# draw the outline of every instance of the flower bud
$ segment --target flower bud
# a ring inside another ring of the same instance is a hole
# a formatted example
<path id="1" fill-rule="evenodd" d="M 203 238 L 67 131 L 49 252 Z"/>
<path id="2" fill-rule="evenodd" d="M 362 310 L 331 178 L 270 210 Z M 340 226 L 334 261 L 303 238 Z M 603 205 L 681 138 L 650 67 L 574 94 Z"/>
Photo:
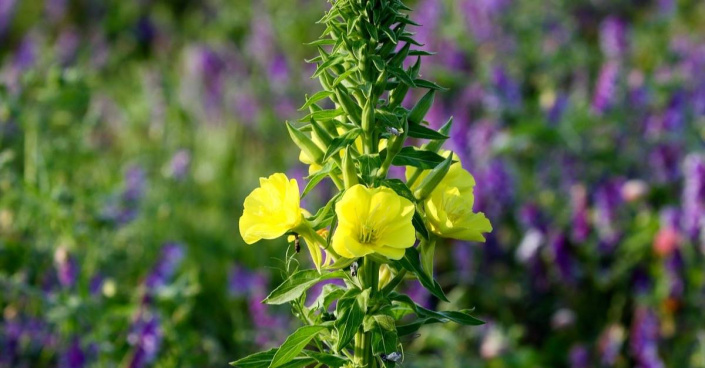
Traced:
<path id="1" fill-rule="evenodd" d="M 408 115 L 408 119 L 411 124 L 420 124 L 432 105 L 434 100 L 435 90 L 431 89 L 422 97 L 412 109 Z"/>
<path id="2" fill-rule="evenodd" d="M 401 83 L 390 93 L 389 103 L 391 108 L 399 106 L 406 96 L 409 89 L 408 85 Z"/>
<path id="3" fill-rule="evenodd" d="M 287 120 L 286 125 L 288 130 L 291 138 L 298 147 L 315 162 L 320 164 L 324 155 L 323 151 L 307 136 L 302 132 L 294 127 Z"/>
<path id="4" fill-rule="evenodd" d="M 335 91 L 336 96 L 339 104 L 343 109 L 353 123 L 360 125 L 361 123 L 361 115 L 360 108 L 348 93 L 348 91 L 344 88 L 346 87 L 338 86 Z"/>
<path id="5" fill-rule="evenodd" d="M 362 124 L 361 126 L 364 133 L 370 133 L 373 129 L 375 121 L 375 113 L 374 104 L 376 103 L 370 100 L 367 100 L 363 109 L 362 116 Z"/>
<path id="6" fill-rule="evenodd" d="M 414 194 L 417 199 L 422 200 L 426 198 L 441 181 L 447 173 L 452 163 L 453 158 L 453 154 L 449 154 L 447 158 L 442 162 L 437 165 L 424 179 L 419 185 Z"/>
<path id="7" fill-rule="evenodd" d="M 309 119 L 313 130 L 312 134 L 314 138 L 319 140 L 325 147 L 327 149 L 333 139 L 327 130 L 322 125 L 322 124 L 314 119 Z"/>
<path id="8" fill-rule="evenodd" d="M 345 188 L 349 188 L 357 184 L 358 184 L 358 178 L 353 156 L 352 155 L 351 150 L 351 146 L 348 146 L 346 149 L 342 159 L 342 167 L 344 183 Z"/>
<path id="9" fill-rule="evenodd" d="M 379 279 L 378 286 L 380 290 L 384 288 L 390 282 L 393 277 L 391 268 L 386 264 L 382 264 L 379 269 Z"/>
<path id="10" fill-rule="evenodd" d="M 424 149 L 430 151 L 437 152 L 441 147 L 445 141 L 445 138 L 440 140 L 434 140 L 430 141 L 425 145 Z M 437 131 L 446 136 L 448 136 L 450 132 L 453 122 L 453 116 Z"/>

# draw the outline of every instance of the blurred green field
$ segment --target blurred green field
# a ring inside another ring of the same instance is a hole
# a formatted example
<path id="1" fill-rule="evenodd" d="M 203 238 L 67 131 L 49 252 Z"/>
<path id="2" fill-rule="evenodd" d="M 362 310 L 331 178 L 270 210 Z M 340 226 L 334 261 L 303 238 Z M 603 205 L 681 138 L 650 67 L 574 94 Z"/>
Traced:
<path id="1" fill-rule="evenodd" d="M 246 247 L 237 228 L 243 200 L 262 176 L 281 171 L 301 181 L 308 173 L 282 123 L 305 115 L 297 110 L 319 86 L 310 76 L 316 66 L 303 62 L 317 53 L 308 43 L 323 31 L 316 23 L 329 6 L 324 0 L 138 1 L 0 0 L 0 367 L 221 367 L 243 355 L 277 345 L 297 327 L 288 310 L 259 303 L 281 279 L 285 241 L 265 241 Z M 439 245 L 437 276 L 453 304 L 440 303 L 415 284 L 407 285 L 417 301 L 437 309 L 470 308 L 488 324 L 480 327 L 438 326 L 425 328 L 407 345 L 403 367 L 705 367 L 705 150 L 705 5 L 702 1 L 636 0 L 422 0 L 410 2 L 424 48 L 439 53 L 428 60 L 421 73 L 446 87 L 427 119 L 436 128 L 453 115 L 456 129 L 446 147 L 457 152 L 477 181 L 476 206 L 490 218 L 495 230 L 486 244 L 455 242 Z M 305 198 L 305 206 L 312 209 L 329 199 L 324 189 Z"/>

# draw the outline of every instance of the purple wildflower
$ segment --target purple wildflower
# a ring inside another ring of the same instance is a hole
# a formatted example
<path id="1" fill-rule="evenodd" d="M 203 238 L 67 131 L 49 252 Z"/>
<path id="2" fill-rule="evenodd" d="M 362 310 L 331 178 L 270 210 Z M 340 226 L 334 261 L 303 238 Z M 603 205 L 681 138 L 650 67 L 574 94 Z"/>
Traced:
<path id="1" fill-rule="evenodd" d="M 430 298 L 430 293 L 416 280 L 415 280 L 408 283 L 406 292 L 409 297 L 417 304 L 421 306 L 426 308 L 430 308 L 431 299 Z"/>
<path id="2" fill-rule="evenodd" d="M 475 262 L 474 250 L 475 248 L 461 242 L 455 242 L 452 249 L 453 253 L 453 259 L 459 274 L 459 278 L 461 282 L 470 284 L 473 281 L 476 267 Z"/>
<path id="3" fill-rule="evenodd" d="M 549 245 L 553 257 L 553 261 L 559 273 L 561 281 L 568 282 L 572 279 L 574 275 L 573 262 L 568 243 L 566 237 L 560 233 L 552 236 Z"/>
<path id="4" fill-rule="evenodd" d="M 181 180 L 185 178 L 189 170 L 191 162 L 191 155 L 189 151 L 185 149 L 181 149 L 176 152 L 173 156 L 169 164 L 169 175 L 176 180 Z"/>
<path id="5" fill-rule="evenodd" d="M 87 362 L 87 358 L 86 354 L 82 348 L 79 338 L 76 335 L 71 341 L 68 347 L 62 354 L 59 360 L 59 368 L 82 368 L 86 366 Z"/>
<path id="6" fill-rule="evenodd" d="M 156 358 L 163 338 L 163 334 L 159 318 L 155 315 L 144 311 L 139 314 L 137 319 L 134 323 L 128 336 L 128 343 L 133 346 L 133 354 L 130 360 L 129 368 L 140 368 L 148 366 Z"/>
<path id="7" fill-rule="evenodd" d="M 580 243 L 584 242 L 587 238 L 590 231 L 588 213 L 587 191 L 583 185 L 577 184 L 571 187 L 572 220 L 572 238 L 575 242 Z"/>
<path id="8" fill-rule="evenodd" d="M 619 71 L 620 68 L 618 63 L 614 61 L 609 61 L 604 64 L 600 71 L 598 79 L 596 84 L 592 102 L 592 110 L 598 114 L 601 114 L 610 109 L 614 105 L 617 94 Z"/>
<path id="9" fill-rule="evenodd" d="M 104 278 L 101 274 L 95 274 L 91 279 L 89 283 L 89 293 L 94 296 L 98 295 L 101 293 L 103 285 L 105 279 Z"/>
<path id="10" fill-rule="evenodd" d="M 617 224 L 618 224 L 617 212 L 622 203 L 621 188 L 622 180 L 611 180 L 602 184 L 596 189 L 594 201 L 595 205 L 595 216 L 594 223 L 603 249 L 610 251 L 617 244 L 620 234 Z"/>
<path id="11" fill-rule="evenodd" d="M 621 325 L 613 324 L 607 327 L 601 334 L 598 341 L 598 348 L 600 355 L 600 360 L 603 365 L 609 367 L 615 364 L 620 352 L 621 351 L 625 336 L 625 330 Z"/>
<path id="12" fill-rule="evenodd" d="M 557 124 L 561 121 L 568 106 L 569 100 L 567 96 L 563 94 L 559 94 L 554 100 L 551 105 L 548 109 L 546 113 L 546 118 L 549 124 L 553 126 Z"/>
<path id="13" fill-rule="evenodd" d="M 65 66 L 70 64 L 74 61 L 78 48 L 80 44 L 80 38 L 78 33 L 75 29 L 69 28 L 69 29 L 62 31 L 58 38 L 56 42 L 56 52 L 58 59 L 61 64 Z"/>
<path id="14" fill-rule="evenodd" d="M 499 98 L 502 107 L 508 110 L 517 110 L 521 108 L 522 104 L 521 85 L 509 75 L 504 67 L 497 66 L 492 69 L 492 81 L 494 89 Z"/>
<path id="15" fill-rule="evenodd" d="M 46 0 L 45 7 L 46 13 L 51 22 L 59 22 L 64 16 L 66 12 L 68 0 Z"/>
<path id="16" fill-rule="evenodd" d="M 57 248 L 54 254 L 54 261 L 57 273 L 58 280 L 61 286 L 65 288 L 71 288 L 76 284 L 78 273 L 78 266 L 73 258 L 63 246 Z"/>
<path id="17" fill-rule="evenodd" d="M 683 166 L 685 181 L 682 197 L 683 209 L 683 228 L 687 235 L 692 239 L 696 239 L 700 234 L 703 227 L 703 222 L 705 222 L 705 155 L 693 153 L 686 156 Z"/>
<path id="18" fill-rule="evenodd" d="M 574 346 L 570 349 L 569 356 L 569 362 L 570 368 L 587 368 L 591 366 L 590 361 L 590 355 L 588 349 L 584 345 L 580 344 Z"/>
<path id="19" fill-rule="evenodd" d="M 636 362 L 638 367 L 649 368 L 661 368 L 665 366 L 658 355 L 659 331 L 659 322 L 654 312 L 644 307 L 639 307 L 635 310 L 630 335 L 630 351 Z"/>
<path id="20" fill-rule="evenodd" d="M 256 275 L 255 273 L 243 266 L 235 265 L 229 270 L 228 281 L 228 289 L 230 294 L 234 297 L 240 297 L 247 296 L 253 293 L 256 288 L 266 288 L 266 281 L 264 285 L 259 284 L 265 280 L 263 278 Z"/>
<path id="21" fill-rule="evenodd" d="M 148 293 L 164 286 L 169 282 L 184 257 L 184 249 L 183 245 L 176 243 L 167 243 L 162 248 L 160 257 L 145 282 L 145 286 L 147 287 Z"/>
<path id="22" fill-rule="evenodd" d="M 16 0 L 5 0 L 0 2 L 0 39 L 2 39 L 12 20 L 12 16 L 14 12 Z"/>
<path id="23" fill-rule="evenodd" d="M 666 183 L 674 181 L 680 177 L 681 173 L 678 163 L 680 161 L 682 149 L 680 144 L 670 143 L 661 143 L 657 145 L 649 152 L 648 157 L 653 175 L 656 182 L 662 183 Z"/>
<path id="24" fill-rule="evenodd" d="M 603 21 L 600 28 L 600 44 L 602 51 L 608 59 L 614 59 L 621 58 L 626 53 L 628 45 L 627 40 L 627 26 L 625 22 L 617 17 L 613 16 L 609 16 Z"/>

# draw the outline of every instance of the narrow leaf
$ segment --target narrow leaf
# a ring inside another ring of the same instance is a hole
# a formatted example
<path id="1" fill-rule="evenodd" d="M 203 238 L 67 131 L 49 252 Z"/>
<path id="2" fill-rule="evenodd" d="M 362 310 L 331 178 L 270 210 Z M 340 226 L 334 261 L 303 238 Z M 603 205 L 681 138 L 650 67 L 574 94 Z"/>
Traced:
<path id="1" fill-rule="evenodd" d="M 330 91 L 319 91 L 309 98 L 307 100 L 305 104 L 300 108 L 299 107 L 299 111 L 301 111 L 307 108 L 313 104 L 321 100 L 331 96 L 335 94 L 334 93 Z"/>
<path id="2" fill-rule="evenodd" d="M 414 273 L 417 277 L 422 286 L 432 293 L 435 296 L 444 301 L 448 302 L 448 300 L 439 284 L 429 275 L 423 270 L 420 263 L 418 251 L 415 248 L 411 247 L 407 249 L 404 257 L 398 261 L 394 261 L 402 267 Z"/>
<path id="3" fill-rule="evenodd" d="M 358 128 L 354 128 L 342 135 L 333 139 L 324 155 L 323 160 L 326 161 L 330 159 L 333 155 L 338 153 L 340 150 L 353 143 L 360 134 L 362 130 Z"/>
<path id="4" fill-rule="evenodd" d="M 344 273 L 341 271 L 319 274 L 316 270 L 303 270 L 293 274 L 273 291 L 270 294 L 264 301 L 265 303 L 278 305 L 289 302 L 298 298 L 309 288 L 318 282 L 331 279 L 344 277 Z"/>
<path id="5" fill-rule="evenodd" d="M 342 357 L 337 356 L 329 354 L 311 351 L 303 351 L 306 355 L 314 359 L 319 363 L 323 364 L 327 367 L 334 368 L 339 368 L 343 366 L 349 362 L 348 360 Z"/>
<path id="6" fill-rule="evenodd" d="M 298 356 L 308 343 L 321 331 L 327 328 L 323 326 L 305 326 L 296 330 L 293 334 L 288 337 L 282 345 L 276 352 L 269 367 L 270 368 L 275 368 L 280 367 L 287 363 L 291 362 L 294 358 Z"/>
<path id="7" fill-rule="evenodd" d="M 416 149 L 413 147 L 408 146 L 403 148 L 393 159 L 392 164 L 398 166 L 411 166 L 423 169 L 431 169 L 436 167 L 441 162 L 445 160 L 445 158 L 432 151 L 420 150 Z"/>
<path id="8" fill-rule="evenodd" d="M 409 128 L 408 135 L 410 137 L 423 139 L 438 140 L 444 140 L 449 138 L 448 136 L 440 133 L 423 125 L 417 124 L 409 124 Z"/>

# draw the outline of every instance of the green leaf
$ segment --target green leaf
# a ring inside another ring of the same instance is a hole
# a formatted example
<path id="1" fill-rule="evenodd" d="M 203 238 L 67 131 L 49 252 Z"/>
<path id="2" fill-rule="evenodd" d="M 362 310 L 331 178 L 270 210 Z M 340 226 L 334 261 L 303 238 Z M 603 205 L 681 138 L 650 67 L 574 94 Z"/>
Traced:
<path id="1" fill-rule="evenodd" d="M 332 87 L 334 87 L 354 73 L 358 71 L 358 67 L 357 66 L 347 70 L 343 73 L 336 77 L 332 84 Z"/>
<path id="2" fill-rule="evenodd" d="M 443 301 L 449 302 L 442 289 L 432 276 L 428 275 L 423 269 L 420 263 L 418 251 L 415 248 L 411 247 L 406 250 L 405 256 L 401 259 L 393 262 L 405 269 L 414 273 L 424 288 Z"/>
<path id="3" fill-rule="evenodd" d="M 333 171 L 334 167 L 334 161 L 328 161 L 320 170 L 313 174 L 308 177 L 308 182 L 301 195 L 301 198 L 304 198 L 307 194 L 309 192 L 323 179 L 329 175 Z"/>
<path id="4" fill-rule="evenodd" d="M 416 86 L 412 78 L 402 69 L 397 67 L 393 67 L 389 66 L 388 69 L 390 73 L 403 83 L 411 87 L 416 87 Z"/>
<path id="5" fill-rule="evenodd" d="M 304 354 L 314 359 L 319 363 L 331 368 L 339 368 L 343 366 L 349 362 L 346 358 L 341 357 L 330 354 L 311 351 L 304 351 Z"/>
<path id="6" fill-rule="evenodd" d="M 299 110 L 300 111 L 301 111 L 307 108 L 313 104 L 321 100 L 331 96 L 335 94 L 334 93 L 330 91 L 319 91 L 309 98 L 308 98 L 306 102 Z"/>
<path id="7" fill-rule="evenodd" d="M 417 211 L 416 211 L 412 219 L 412 224 L 413 224 L 416 231 L 421 234 L 424 239 L 428 240 L 430 235 L 429 236 L 428 230 L 423 219 L 422 215 Z"/>
<path id="8" fill-rule="evenodd" d="M 390 299 L 410 306 L 415 312 L 420 319 L 408 325 L 398 326 L 397 330 L 401 336 L 409 331 L 413 332 L 425 324 L 434 323 L 439 323 L 454 322 L 463 325 L 479 325 L 484 324 L 484 322 L 470 315 L 469 310 L 455 311 L 436 311 L 430 310 L 416 304 L 411 298 L 406 295 L 395 293 L 390 293 Z"/>
<path id="9" fill-rule="evenodd" d="M 414 82 L 419 88 L 427 88 L 437 90 L 446 91 L 449 89 L 444 87 L 443 87 L 433 82 L 427 80 L 421 79 L 415 79 Z"/>
<path id="10" fill-rule="evenodd" d="M 327 60 L 318 66 L 318 67 L 312 76 L 313 78 L 317 77 L 327 69 L 342 62 L 344 60 L 344 56 L 340 55 L 336 55 L 335 57 L 332 57 Z"/>
<path id="11" fill-rule="evenodd" d="M 438 132 L 423 125 L 417 124 L 409 124 L 409 128 L 408 135 L 410 137 L 423 139 L 438 140 L 444 140 L 449 138 L 448 136 Z"/>
<path id="12" fill-rule="evenodd" d="M 321 331 L 327 328 L 324 326 L 303 326 L 295 331 L 292 335 L 289 336 L 275 354 L 268 368 L 275 368 L 280 367 L 296 358 L 310 341 Z"/>
<path id="13" fill-rule="evenodd" d="M 369 289 L 362 292 L 358 289 L 351 289 L 339 300 L 336 309 L 336 320 L 334 325 L 338 333 L 338 338 L 336 350 L 340 351 L 348 345 L 353 339 L 358 329 L 362 325 L 367 307 L 367 302 L 369 295 Z"/>
<path id="14" fill-rule="evenodd" d="M 246 357 L 230 363 L 229 364 L 235 367 L 244 368 L 259 368 L 268 367 L 272 360 L 278 349 L 269 349 L 271 350 L 256 353 Z"/>
<path id="15" fill-rule="evenodd" d="M 335 212 L 333 210 L 334 206 L 338 199 L 342 196 L 342 192 L 335 195 L 324 207 L 319 209 L 315 215 L 307 219 L 310 223 L 311 227 L 315 230 L 320 230 L 321 228 L 328 227 L 332 221 L 335 216 Z"/>
<path id="16" fill-rule="evenodd" d="M 298 298 L 309 288 L 318 282 L 326 280 L 344 277 L 344 273 L 341 271 L 320 274 L 315 270 L 303 270 L 293 274 L 273 291 L 270 294 L 264 301 L 265 303 L 278 305 L 289 302 Z"/>
<path id="17" fill-rule="evenodd" d="M 361 134 L 362 130 L 359 128 L 354 128 L 338 137 L 334 138 L 331 142 L 327 150 L 324 155 L 323 160 L 326 161 L 330 159 L 333 155 L 338 153 L 342 149 L 349 145 L 354 143 L 355 139 Z"/>
<path id="18" fill-rule="evenodd" d="M 410 166 L 419 168 L 424 170 L 434 168 L 441 162 L 445 160 L 445 158 L 432 151 L 421 150 L 408 146 L 403 148 L 393 159 L 392 164 L 398 166 Z"/>
<path id="19" fill-rule="evenodd" d="M 304 45 L 317 46 L 333 45 L 337 42 L 336 40 L 325 38 L 327 39 L 321 39 L 307 43 Z"/>
<path id="20" fill-rule="evenodd" d="M 269 367 L 274 356 L 279 349 L 274 348 L 264 352 L 260 352 L 249 356 L 234 362 L 228 363 L 231 365 L 240 368 L 265 368 Z M 315 362 L 314 358 L 306 357 L 298 357 L 283 365 L 279 368 L 300 368 L 305 367 Z"/>
<path id="21" fill-rule="evenodd" d="M 327 311 L 332 302 L 337 300 L 341 298 L 346 291 L 343 287 L 333 284 L 325 284 L 322 289 L 321 292 L 316 300 L 313 304 L 312 309 L 322 309 Z"/>
<path id="22" fill-rule="evenodd" d="M 389 188 L 395 191 L 399 195 L 413 202 L 417 202 L 415 198 L 412 191 L 408 188 L 404 182 L 399 179 L 384 179 L 380 184 Z"/>
<path id="23" fill-rule="evenodd" d="M 342 108 L 331 110 L 325 110 L 315 111 L 312 113 L 307 115 L 299 120 L 299 122 L 307 122 L 311 119 L 318 121 L 324 121 L 333 119 L 344 114 L 344 112 Z"/>

